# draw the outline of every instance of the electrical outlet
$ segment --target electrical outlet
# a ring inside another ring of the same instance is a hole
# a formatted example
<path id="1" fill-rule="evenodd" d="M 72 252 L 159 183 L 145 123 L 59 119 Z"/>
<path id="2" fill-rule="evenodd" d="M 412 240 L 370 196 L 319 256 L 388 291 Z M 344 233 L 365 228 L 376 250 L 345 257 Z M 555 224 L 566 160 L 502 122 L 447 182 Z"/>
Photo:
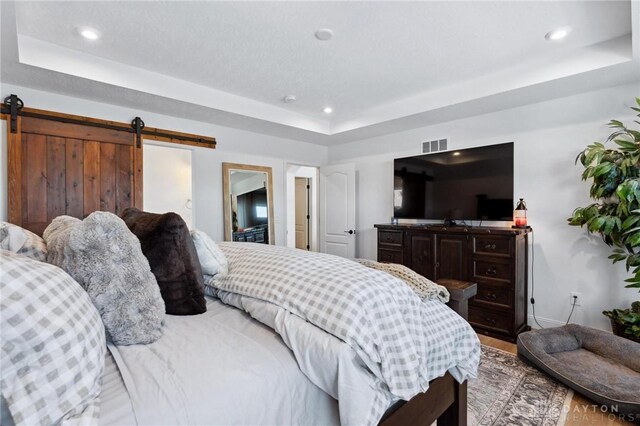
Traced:
<path id="1" fill-rule="evenodd" d="M 573 306 L 574 302 L 574 297 L 575 299 L 575 306 L 581 306 L 581 304 L 582 294 L 577 292 L 571 292 L 570 295 L 570 305 Z"/>

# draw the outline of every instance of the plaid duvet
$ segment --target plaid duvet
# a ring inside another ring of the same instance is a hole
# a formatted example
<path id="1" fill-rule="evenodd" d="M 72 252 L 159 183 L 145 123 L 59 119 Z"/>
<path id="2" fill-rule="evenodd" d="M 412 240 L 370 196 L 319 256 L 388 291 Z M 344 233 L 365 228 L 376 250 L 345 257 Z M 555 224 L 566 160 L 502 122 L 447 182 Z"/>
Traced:
<path id="1" fill-rule="evenodd" d="M 270 302 L 298 316 L 347 343 L 358 355 L 375 376 L 380 378 L 394 396 L 406 400 L 427 389 L 429 381 L 450 371 L 459 382 L 476 375 L 480 354 L 480 347 L 477 337 L 467 322 L 437 301 L 422 302 L 411 289 L 392 275 L 365 267 L 345 258 L 282 247 L 248 243 L 219 243 L 229 262 L 229 273 L 207 282 L 216 289 Z"/>
<path id="2" fill-rule="evenodd" d="M 0 249 L 0 289 L 2 296 L 0 303 L 0 320 L 2 324 L 1 360 L 2 366 L 0 381 L 2 394 L 16 425 L 48 425 L 62 423 L 97 424 L 99 411 L 97 397 L 100 391 L 106 346 L 104 327 L 98 312 L 82 287 L 60 268 Z"/>

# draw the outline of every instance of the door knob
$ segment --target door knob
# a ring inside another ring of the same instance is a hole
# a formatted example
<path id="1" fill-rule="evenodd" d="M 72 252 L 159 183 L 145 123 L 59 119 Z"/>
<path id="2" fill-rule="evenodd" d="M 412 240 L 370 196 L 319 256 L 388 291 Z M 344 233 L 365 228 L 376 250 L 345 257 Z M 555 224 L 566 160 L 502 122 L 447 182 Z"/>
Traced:
<path id="1" fill-rule="evenodd" d="M 346 231 L 342 231 L 351 235 L 356 233 L 356 231 L 354 230 L 344 230 Z"/>

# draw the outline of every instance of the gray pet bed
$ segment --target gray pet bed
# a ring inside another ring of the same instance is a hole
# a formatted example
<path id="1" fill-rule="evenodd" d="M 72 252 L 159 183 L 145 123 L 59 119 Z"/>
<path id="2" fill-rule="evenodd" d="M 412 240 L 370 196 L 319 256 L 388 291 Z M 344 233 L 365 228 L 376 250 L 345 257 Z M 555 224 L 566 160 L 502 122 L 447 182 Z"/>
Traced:
<path id="1" fill-rule="evenodd" d="M 519 356 L 534 365 L 560 382 L 598 403 L 607 406 L 621 414 L 640 414 L 640 344 L 606 332 L 572 324 L 560 327 L 536 330 L 520 334 L 517 343 Z"/>

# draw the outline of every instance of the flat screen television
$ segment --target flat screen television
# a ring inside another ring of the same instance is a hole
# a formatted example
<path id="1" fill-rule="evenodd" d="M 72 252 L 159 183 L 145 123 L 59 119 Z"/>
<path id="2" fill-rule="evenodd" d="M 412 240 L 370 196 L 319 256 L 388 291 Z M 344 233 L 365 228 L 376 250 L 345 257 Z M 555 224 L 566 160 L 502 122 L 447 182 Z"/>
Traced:
<path id="1" fill-rule="evenodd" d="M 454 151 L 448 151 L 396 159 L 394 161 L 394 214 L 395 218 L 438 220 L 448 219 L 457 220 L 512 220 L 514 206 L 513 201 L 513 142 Z"/>

